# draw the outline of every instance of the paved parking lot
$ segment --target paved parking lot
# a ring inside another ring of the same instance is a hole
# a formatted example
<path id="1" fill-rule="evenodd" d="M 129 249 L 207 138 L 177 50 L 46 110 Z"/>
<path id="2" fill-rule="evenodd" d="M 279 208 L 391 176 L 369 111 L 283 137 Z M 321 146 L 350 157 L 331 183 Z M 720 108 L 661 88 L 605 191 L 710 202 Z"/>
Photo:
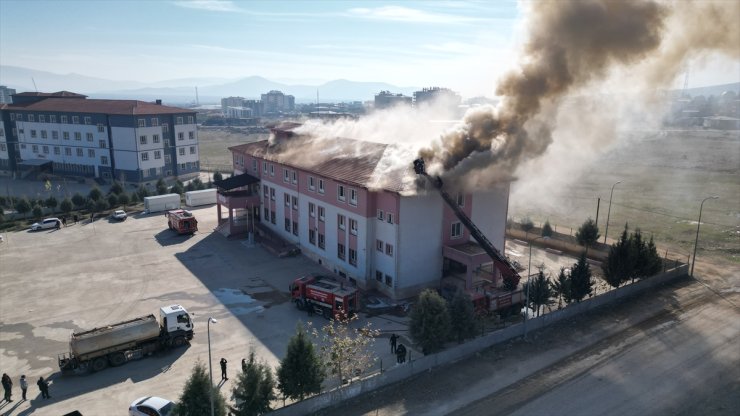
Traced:
<path id="1" fill-rule="evenodd" d="M 14 381 L 14 402 L 1 408 L 2 414 L 63 414 L 78 409 L 83 415 L 125 414 L 131 401 L 141 396 L 156 395 L 176 401 L 193 365 L 198 359 L 208 362 L 206 324 L 208 317 L 215 317 L 219 323 L 210 325 L 214 365 L 223 356 L 229 361 L 229 372 L 231 376 L 252 347 L 259 356 L 274 367 L 283 354 L 297 321 L 309 319 L 288 301 L 287 286 L 296 276 L 321 269 L 314 263 L 302 257 L 278 259 L 260 247 L 249 247 L 240 240 L 228 240 L 213 230 L 216 225 L 215 207 L 193 209 L 201 230 L 193 236 L 177 236 L 168 230 L 164 216 L 134 214 L 122 224 L 103 219 L 90 223 L 71 224 L 59 230 L 7 233 L 0 247 L 0 371 L 8 373 Z M 196 335 L 189 347 L 147 358 L 86 376 L 60 376 L 56 355 L 67 351 L 72 330 L 87 329 L 151 313 L 158 314 L 158 307 L 175 303 L 184 305 L 194 315 Z M 373 318 L 373 328 L 404 333 L 404 326 L 398 319 Z M 51 377 L 51 401 L 38 398 L 35 383 L 39 376 Z M 392 360 L 386 334 L 376 342 L 375 349 L 386 364 Z M 22 373 L 30 379 L 29 401 L 21 403 L 18 379 Z M 235 376 L 222 389 L 229 397 Z M 319 327 L 327 321 L 313 316 L 314 326 Z M 215 367 L 216 379 L 221 375 Z"/>

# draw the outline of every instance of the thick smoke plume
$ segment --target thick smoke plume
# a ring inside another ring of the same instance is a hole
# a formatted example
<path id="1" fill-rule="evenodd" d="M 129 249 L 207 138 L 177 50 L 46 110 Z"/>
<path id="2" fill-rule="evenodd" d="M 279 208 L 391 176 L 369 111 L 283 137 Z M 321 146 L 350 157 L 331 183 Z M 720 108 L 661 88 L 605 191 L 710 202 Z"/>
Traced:
<path id="1" fill-rule="evenodd" d="M 504 100 L 496 107 L 487 107 L 468 111 L 461 124 L 448 131 L 432 144 L 418 152 L 426 161 L 429 172 L 470 188 L 490 185 L 501 180 L 510 180 L 521 163 L 543 154 L 551 143 L 560 105 L 565 97 L 614 74 L 615 70 L 629 67 L 639 69 L 639 83 L 647 83 L 653 89 L 667 87 L 684 68 L 686 60 L 708 52 L 720 52 L 740 58 L 740 31 L 737 19 L 740 15 L 740 2 L 681 1 L 674 3 L 646 1 L 580 0 L 563 2 L 547 1 L 529 3 L 528 37 L 523 49 L 521 67 L 503 78 L 496 91 Z"/>

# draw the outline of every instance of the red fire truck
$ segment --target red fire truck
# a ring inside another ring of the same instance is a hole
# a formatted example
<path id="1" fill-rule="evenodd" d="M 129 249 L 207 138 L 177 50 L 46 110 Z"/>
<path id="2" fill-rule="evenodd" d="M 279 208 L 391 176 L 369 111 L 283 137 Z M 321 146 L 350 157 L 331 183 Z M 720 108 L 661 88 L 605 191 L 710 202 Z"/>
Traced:
<path id="1" fill-rule="evenodd" d="M 194 234 L 197 230 L 197 221 L 191 212 L 186 210 L 173 210 L 167 211 L 166 215 L 168 220 L 168 228 L 175 231 L 179 234 Z"/>
<path id="2" fill-rule="evenodd" d="M 291 298 L 299 310 L 307 310 L 314 313 L 323 315 L 326 319 L 339 318 L 343 312 L 350 316 L 358 311 L 359 307 L 359 291 L 355 288 L 348 288 L 343 285 L 325 276 L 308 275 L 297 279 L 290 285 Z"/>

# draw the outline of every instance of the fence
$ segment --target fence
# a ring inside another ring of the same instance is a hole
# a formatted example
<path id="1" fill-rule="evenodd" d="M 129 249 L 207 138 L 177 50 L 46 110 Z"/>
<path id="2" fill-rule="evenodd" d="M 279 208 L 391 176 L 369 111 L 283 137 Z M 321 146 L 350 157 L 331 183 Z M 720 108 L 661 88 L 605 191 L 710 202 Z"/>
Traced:
<path id="1" fill-rule="evenodd" d="M 268 414 L 275 416 L 286 416 L 311 414 L 360 395 L 403 380 L 433 368 L 463 359 L 494 345 L 523 335 L 524 329 L 523 324 L 516 324 L 455 346 L 434 354 L 411 359 L 405 364 L 393 366 L 377 374 L 345 386 L 336 388 L 326 392 L 275 410 Z M 605 293 L 527 321 L 529 332 L 602 306 L 620 299 L 634 295 L 647 289 L 667 283 L 679 277 L 687 275 L 689 265 L 681 264 L 663 273 Z"/>

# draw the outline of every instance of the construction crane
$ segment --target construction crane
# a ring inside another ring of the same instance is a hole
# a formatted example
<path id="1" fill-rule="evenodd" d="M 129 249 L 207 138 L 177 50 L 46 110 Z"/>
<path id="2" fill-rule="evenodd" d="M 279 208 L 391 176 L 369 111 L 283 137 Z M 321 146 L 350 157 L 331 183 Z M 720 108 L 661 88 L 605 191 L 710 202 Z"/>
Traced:
<path id="1" fill-rule="evenodd" d="M 469 231 L 471 235 L 476 241 L 492 259 L 495 266 L 501 272 L 505 287 L 510 290 L 515 290 L 520 281 L 520 277 L 513 265 L 500 253 L 478 228 L 458 205 L 456 201 L 443 189 L 443 180 L 438 176 L 434 179 L 425 171 L 425 163 L 423 159 L 416 159 L 413 163 L 415 173 L 426 177 L 433 185 L 441 195 L 443 199 Z"/>

